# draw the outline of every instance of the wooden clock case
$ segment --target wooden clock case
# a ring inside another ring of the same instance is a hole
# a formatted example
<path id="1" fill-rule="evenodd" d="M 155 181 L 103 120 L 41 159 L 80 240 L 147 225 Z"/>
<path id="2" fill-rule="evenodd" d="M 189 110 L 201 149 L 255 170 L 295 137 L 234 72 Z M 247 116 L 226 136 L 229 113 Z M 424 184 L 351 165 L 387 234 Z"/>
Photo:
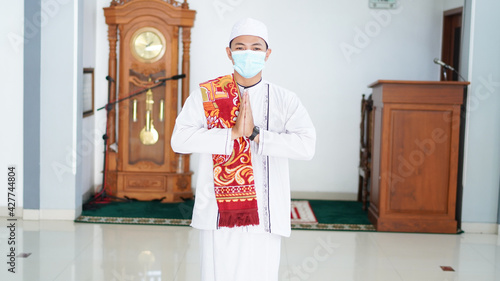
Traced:
<path id="1" fill-rule="evenodd" d="M 189 155 L 174 154 L 170 146 L 170 140 L 178 110 L 178 96 L 182 96 L 182 103 L 189 96 L 190 32 L 194 23 L 195 11 L 190 10 L 186 0 L 182 3 L 171 0 L 112 0 L 110 7 L 104 8 L 105 19 L 108 26 L 109 54 L 109 76 L 117 83 L 110 86 L 109 101 L 123 99 L 152 85 L 156 80 L 183 73 L 187 75 L 181 82 L 174 80 L 167 81 L 164 85 L 152 89 L 154 102 L 151 119 L 159 136 L 157 143 L 147 145 L 143 144 L 139 136 L 146 123 L 146 93 L 122 101 L 108 111 L 107 134 L 108 138 L 105 185 L 107 192 L 114 197 L 142 200 L 160 200 L 164 202 L 178 202 L 193 197 L 191 186 L 191 173 L 189 169 Z M 146 28 L 155 28 L 165 39 L 165 50 L 160 57 L 150 61 L 140 59 L 134 56 L 131 43 L 134 35 L 137 31 Z M 111 149 L 111 145 L 117 143 L 118 150 Z"/>

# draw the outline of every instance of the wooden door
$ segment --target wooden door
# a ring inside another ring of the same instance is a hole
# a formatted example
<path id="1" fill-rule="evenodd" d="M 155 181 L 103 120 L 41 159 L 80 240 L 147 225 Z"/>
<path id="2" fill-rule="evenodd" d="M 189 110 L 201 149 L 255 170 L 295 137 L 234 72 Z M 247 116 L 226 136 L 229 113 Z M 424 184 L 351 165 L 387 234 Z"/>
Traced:
<path id="1" fill-rule="evenodd" d="M 454 68 L 458 72 L 460 71 L 459 67 L 460 63 L 461 36 L 462 32 L 462 17 L 463 7 L 450 10 L 444 12 L 443 24 L 443 28 L 442 51 L 441 60 Z M 445 79 L 444 75 L 441 71 L 441 76 L 440 80 L 443 81 L 447 80 L 450 81 L 458 81 L 459 77 L 457 73 L 447 69 L 446 74 L 447 79 Z"/>

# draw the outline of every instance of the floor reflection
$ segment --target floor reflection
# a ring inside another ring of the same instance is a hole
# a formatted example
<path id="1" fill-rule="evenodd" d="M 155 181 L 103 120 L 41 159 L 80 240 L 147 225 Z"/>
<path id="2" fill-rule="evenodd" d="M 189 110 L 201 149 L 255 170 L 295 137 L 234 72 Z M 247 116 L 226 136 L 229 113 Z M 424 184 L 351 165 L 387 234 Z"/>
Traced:
<path id="1" fill-rule="evenodd" d="M 198 232 L 190 227 L 170 226 L 90 224 L 61 221 L 25 221 L 19 220 L 15 233 L 16 249 L 16 273 L 9 273 L 8 257 L 10 230 L 6 227 L 0 228 L 0 252 L 4 257 L 0 274 L 0 280 L 53 281 L 163 281 L 167 280 L 184 281 L 200 281 L 199 265 Z M 282 251 L 280 267 L 280 281 L 325 280 L 373 280 L 390 281 L 495 280 L 500 274 L 500 243 L 498 235 L 472 234 L 449 235 L 334 231 L 293 231 L 291 237 L 282 240 Z M 452 268 L 456 271 L 444 271 L 441 266 Z M 3 225 L 7 227 L 7 220 L 3 218 Z"/>

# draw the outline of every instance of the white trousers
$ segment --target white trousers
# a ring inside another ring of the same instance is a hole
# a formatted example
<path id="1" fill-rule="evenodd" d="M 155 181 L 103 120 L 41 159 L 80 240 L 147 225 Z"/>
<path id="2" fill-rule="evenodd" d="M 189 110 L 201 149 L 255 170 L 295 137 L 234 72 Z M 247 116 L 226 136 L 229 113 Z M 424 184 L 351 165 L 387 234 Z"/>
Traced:
<path id="1" fill-rule="evenodd" d="M 268 233 L 258 233 L 242 232 L 224 229 L 217 230 L 200 230 L 201 267 L 202 281 L 278 281 L 278 274 L 280 261 L 281 243 L 281 236 Z"/>

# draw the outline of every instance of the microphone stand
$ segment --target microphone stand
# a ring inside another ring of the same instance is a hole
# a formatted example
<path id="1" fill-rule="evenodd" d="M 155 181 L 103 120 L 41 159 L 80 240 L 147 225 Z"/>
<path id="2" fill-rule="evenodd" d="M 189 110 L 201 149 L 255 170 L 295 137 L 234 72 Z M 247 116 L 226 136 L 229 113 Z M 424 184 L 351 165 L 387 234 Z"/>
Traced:
<path id="1" fill-rule="evenodd" d="M 107 199 L 114 199 L 124 201 L 130 201 L 126 199 L 109 195 L 106 191 L 106 175 L 107 157 L 108 151 L 107 147 L 108 133 L 108 127 L 106 124 L 106 129 L 105 133 L 102 137 L 104 144 L 104 148 L 103 171 L 103 176 L 102 181 L 103 183 L 100 191 L 96 194 L 94 196 L 91 200 L 83 205 L 83 210 L 90 209 L 94 209 L 97 208 L 91 204 L 97 203 L 101 204 L 102 203 L 108 203 L 111 201 Z M 108 80 L 108 104 L 98 110 L 106 108 L 106 117 L 108 117 L 108 114 L 114 104 L 110 103 L 110 99 L 111 85 L 116 81 L 109 76 L 106 76 L 106 80 Z"/>
<path id="2" fill-rule="evenodd" d="M 462 75 L 455 69 L 453 68 L 448 68 L 457 74 L 460 79 L 462 79 L 462 81 L 466 81 Z M 446 70 L 447 68 L 443 66 L 442 68 L 444 79 L 444 81 L 448 81 L 447 76 Z"/>
<path id="3" fill-rule="evenodd" d="M 465 77 L 462 77 L 462 76 L 457 70 L 453 69 L 453 70 L 463 81 L 467 81 L 463 78 Z"/>
<path id="4" fill-rule="evenodd" d="M 150 87 L 147 87 L 140 90 L 124 98 L 120 99 L 110 102 L 108 100 L 108 104 L 97 109 L 97 111 L 99 111 L 106 108 L 107 112 L 108 111 L 116 104 L 128 99 L 146 92 L 151 89 L 152 89 L 165 85 L 165 82 L 168 80 L 173 80 L 170 78 L 166 78 L 168 79 L 161 79 L 160 82 L 162 83 L 157 83 L 157 84 Z"/>
<path id="5" fill-rule="evenodd" d="M 446 68 L 442 66 L 443 67 L 441 67 L 444 80 L 444 81 L 448 81 L 447 77 L 447 73 Z"/>
<path id="6" fill-rule="evenodd" d="M 108 151 L 107 147 L 108 133 L 108 127 L 106 124 L 106 133 L 102 136 L 104 143 L 104 148 L 103 171 L 103 175 L 101 191 L 96 194 L 91 200 L 83 205 L 83 209 L 91 209 L 94 207 L 90 207 L 92 203 L 107 203 L 111 202 L 106 198 L 124 201 L 132 201 L 128 198 L 122 198 L 110 195 L 106 193 L 106 177 L 107 157 Z M 117 104 L 123 101 L 146 92 L 151 89 L 153 89 L 165 85 L 167 80 L 176 80 L 184 78 L 186 76 L 184 74 L 180 75 L 176 75 L 172 77 L 160 79 L 156 80 L 156 85 L 149 87 L 144 88 L 124 98 L 120 99 L 110 102 L 111 85 L 116 81 L 109 76 L 106 76 L 106 80 L 108 80 L 108 103 L 104 106 L 96 110 L 99 111 L 106 108 L 106 117 L 115 104 Z"/>

